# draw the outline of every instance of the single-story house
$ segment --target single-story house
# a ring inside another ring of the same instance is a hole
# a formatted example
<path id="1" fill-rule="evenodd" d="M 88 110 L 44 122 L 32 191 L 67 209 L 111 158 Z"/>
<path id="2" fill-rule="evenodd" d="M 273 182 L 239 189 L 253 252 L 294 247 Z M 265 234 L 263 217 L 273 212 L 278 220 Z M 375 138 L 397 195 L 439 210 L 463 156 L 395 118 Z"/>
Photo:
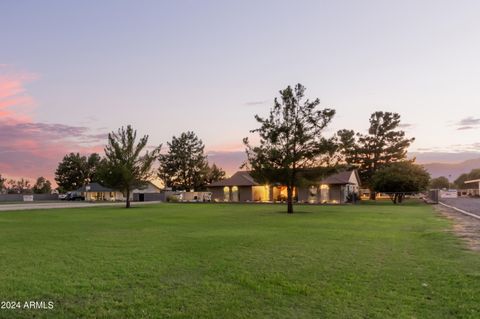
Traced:
<path id="1" fill-rule="evenodd" d="M 220 181 L 214 182 L 207 186 L 208 191 L 212 193 L 212 201 L 221 202 L 269 202 L 286 201 L 287 195 L 287 187 L 280 185 L 268 185 L 259 183 L 252 177 L 248 171 L 238 171 L 229 178 Z M 352 170 L 332 174 L 325 178 L 312 181 L 309 186 L 294 188 L 294 197 L 297 202 L 304 203 L 346 203 L 350 194 L 358 193 L 360 185 L 360 180 L 357 170 Z"/>
<path id="2" fill-rule="evenodd" d="M 92 182 L 76 190 L 75 192 L 80 194 L 85 197 L 85 201 L 121 201 L 125 200 L 123 193 L 101 185 L 100 183 Z"/>
<path id="3" fill-rule="evenodd" d="M 159 187 L 152 183 L 153 182 L 148 181 L 146 185 L 143 187 L 138 189 L 134 189 L 131 194 L 131 200 L 143 202 L 144 201 L 165 201 L 165 195 Z"/>
<path id="4" fill-rule="evenodd" d="M 80 193 L 84 196 L 86 201 L 122 201 L 126 200 L 126 199 L 123 193 L 117 190 L 112 189 L 95 182 L 92 182 L 83 187 L 82 187 L 75 191 L 76 193 Z M 160 188 L 148 181 L 144 188 L 135 189 L 131 192 L 130 196 L 130 200 L 140 201 L 144 201 L 144 197 L 148 194 L 156 194 L 161 192 Z"/>

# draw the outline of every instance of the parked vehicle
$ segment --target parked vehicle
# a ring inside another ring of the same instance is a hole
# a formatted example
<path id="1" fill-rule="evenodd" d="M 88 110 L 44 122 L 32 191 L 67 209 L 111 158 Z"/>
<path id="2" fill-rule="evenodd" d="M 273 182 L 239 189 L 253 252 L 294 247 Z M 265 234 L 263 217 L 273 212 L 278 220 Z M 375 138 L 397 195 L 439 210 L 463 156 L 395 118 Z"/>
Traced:
<path id="1" fill-rule="evenodd" d="M 74 201 L 81 200 L 85 200 L 85 197 L 80 193 L 74 192 L 70 192 L 72 193 L 68 193 L 65 199 L 65 200 Z"/>
<path id="2" fill-rule="evenodd" d="M 59 200 L 65 200 L 68 195 L 69 194 L 59 194 L 58 197 Z"/>

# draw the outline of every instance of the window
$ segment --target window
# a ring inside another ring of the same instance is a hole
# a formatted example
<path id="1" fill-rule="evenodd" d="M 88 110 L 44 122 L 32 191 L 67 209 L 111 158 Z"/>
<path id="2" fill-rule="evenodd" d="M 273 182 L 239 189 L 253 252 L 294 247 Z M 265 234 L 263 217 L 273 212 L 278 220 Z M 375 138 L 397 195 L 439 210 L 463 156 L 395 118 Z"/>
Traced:
<path id="1" fill-rule="evenodd" d="M 223 190 L 224 194 L 224 199 L 222 199 L 226 202 L 230 201 L 230 190 L 228 186 L 225 186 Z"/>
<path id="2" fill-rule="evenodd" d="M 232 192 L 231 196 L 232 198 L 232 202 L 238 202 L 239 200 L 239 195 L 238 188 L 237 186 L 233 186 L 232 188 Z"/>
<path id="3" fill-rule="evenodd" d="M 263 186 L 252 186 L 252 190 L 253 198 L 254 201 L 269 201 L 270 199 L 270 187 L 267 185 Z"/>

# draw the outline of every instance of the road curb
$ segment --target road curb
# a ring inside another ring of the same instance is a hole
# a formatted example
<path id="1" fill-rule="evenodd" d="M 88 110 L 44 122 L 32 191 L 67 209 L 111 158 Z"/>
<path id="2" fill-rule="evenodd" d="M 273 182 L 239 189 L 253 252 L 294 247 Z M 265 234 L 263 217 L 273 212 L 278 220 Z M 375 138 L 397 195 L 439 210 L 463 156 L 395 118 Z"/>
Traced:
<path id="1" fill-rule="evenodd" d="M 450 205 L 444 204 L 446 203 L 439 202 L 439 204 L 444 206 L 455 210 L 461 213 L 472 217 L 480 220 L 480 216 L 474 214 L 461 209 L 455 207 Z"/>

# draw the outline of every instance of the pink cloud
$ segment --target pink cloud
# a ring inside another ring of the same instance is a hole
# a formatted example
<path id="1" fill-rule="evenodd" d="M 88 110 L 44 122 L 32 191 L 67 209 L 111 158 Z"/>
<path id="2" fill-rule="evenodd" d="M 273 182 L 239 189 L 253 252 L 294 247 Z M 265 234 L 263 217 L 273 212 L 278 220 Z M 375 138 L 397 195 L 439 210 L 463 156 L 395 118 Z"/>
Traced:
<path id="1" fill-rule="evenodd" d="M 33 98 L 27 94 L 25 84 L 38 78 L 37 75 L 30 73 L 17 71 L 7 65 L 2 64 L 0 67 L 0 118 L 8 118 L 11 120 L 30 120 L 30 115 L 28 114 L 36 104 Z"/>
<path id="2" fill-rule="evenodd" d="M 217 165 L 221 167 L 226 171 L 228 175 L 231 175 L 240 169 L 240 167 L 246 160 L 245 146 L 240 138 L 239 140 L 227 142 L 209 147 L 206 151 L 208 157 L 208 161 Z M 258 135 L 254 134 L 248 134 L 249 142 L 255 145 L 259 143 L 259 139 Z"/>
<path id="3" fill-rule="evenodd" d="M 65 154 L 72 152 L 78 152 L 84 154 L 95 152 L 102 152 L 105 139 L 97 138 L 91 133 L 89 128 L 46 123 L 24 122 L 13 123 L 0 119 L 0 158 L 0 172 L 5 175 L 12 176 L 20 176 L 32 179 L 41 175 L 53 179 L 54 172 L 59 162 Z"/>
<path id="4" fill-rule="evenodd" d="M 64 155 L 70 152 L 78 152 L 84 154 L 102 152 L 106 134 L 95 131 L 87 127 L 35 122 L 31 116 L 31 111 L 37 104 L 33 98 L 27 94 L 25 84 L 39 77 L 29 73 L 15 72 L 8 66 L 0 65 L 0 174 L 12 178 L 25 177 L 31 179 L 41 176 L 45 176 L 53 182 L 54 171 Z"/>

